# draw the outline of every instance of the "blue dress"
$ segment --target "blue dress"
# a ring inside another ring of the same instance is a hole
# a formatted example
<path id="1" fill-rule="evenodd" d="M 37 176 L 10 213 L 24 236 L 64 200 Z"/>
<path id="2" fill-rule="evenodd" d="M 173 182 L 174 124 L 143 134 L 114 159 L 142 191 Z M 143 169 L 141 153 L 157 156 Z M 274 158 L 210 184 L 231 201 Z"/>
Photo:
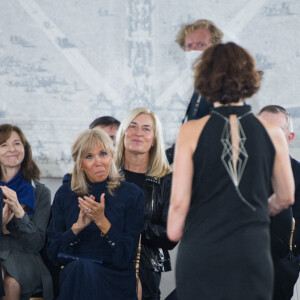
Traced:
<path id="1" fill-rule="evenodd" d="M 57 299 L 90 300 L 112 299 L 116 300 L 120 299 L 133 300 L 137 299 L 136 292 L 136 282 L 134 261 L 136 257 L 139 238 L 139 234 L 143 229 L 144 199 L 143 192 L 136 185 L 123 181 L 120 186 L 114 192 L 114 196 L 110 195 L 106 187 L 107 181 L 98 183 L 89 183 L 89 194 L 94 196 L 98 203 L 102 193 L 105 193 L 105 215 L 112 225 L 106 235 L 101 236 L 101 232 L 94 222 L 89 225 L 76 236 L 71 229 L 72 225 L 77 221 L 80 210 L 78 206 L 78 195 L 71 190 L 70 182 L 64 183 L 58 190 L 55 196 L 52 208 L 52 218 L 48 230 L 48 236 L 47 253 L 52 262 L 57 265 L 65 265 L 60 274 L 60 293 Z"/>

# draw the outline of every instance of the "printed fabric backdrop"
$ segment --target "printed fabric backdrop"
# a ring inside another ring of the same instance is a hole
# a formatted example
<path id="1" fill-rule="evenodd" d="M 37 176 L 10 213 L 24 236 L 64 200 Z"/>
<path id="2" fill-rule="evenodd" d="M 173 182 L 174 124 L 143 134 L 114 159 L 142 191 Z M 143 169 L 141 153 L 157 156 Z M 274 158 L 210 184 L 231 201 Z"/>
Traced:
<path id="1" fill-rule="evenodd" d="M 70 147 L 75 136 L 98 116 L 111 115 L 121 120 L 129 109 L 139 106 L 148 106 L 157 113 L 163 124 L 166 147 L 174 142 L 193 89 L 190 67 L 186 63 L 184 53 L 174 41 L 181 24 L 190 23 L 200 18 L 210 19 L 225 32 L 224 41 L 234 41 L 249 50 L 257 60 L 258 65 L 264 72 L 262 87 L 258 94 L 248 102 L 256 113 L 263 106 L 269 104 L 279 104 L 286 107 L 294 118 L 295 139 L 291 145 L 290 151 L 296 159 L 300 160 L 300 110 L 299 91 L 300 41 L 298 37 L 300 25 L 300 0 L 229 0 L 225 1 L 215 0 L 113 0 L 58 1 L 42 0 L 0 0 L 0 123 L 13 123 L 21 127 L 33 147 L 34 156 L 42 171 L 43 177 L 59 177 L 72 169 Z"/>

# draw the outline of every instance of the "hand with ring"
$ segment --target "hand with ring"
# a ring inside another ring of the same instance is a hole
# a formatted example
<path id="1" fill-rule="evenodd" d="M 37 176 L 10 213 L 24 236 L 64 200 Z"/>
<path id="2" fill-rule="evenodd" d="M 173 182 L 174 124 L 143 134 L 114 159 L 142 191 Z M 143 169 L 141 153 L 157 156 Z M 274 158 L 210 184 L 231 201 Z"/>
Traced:
<path id="1" fill-rule="evenodd" d="M 95 201 L 95 200 L 90 197 L 85 196 L 84 199 L 80 198 L 79 199 L 79 206 L 85 213 L 98 227 L 101 231 L 102 233 L 106 233 L 109 229 L 111 225 L 109 221 L 106 217 L 104 211 L 105 213 L 105 195 L 106 194 L 102 193 L 100 198 L 100 202 Z"/>
<path id="2" fill-rule="evenodd" d="M 72 228 L 71 228 L 74 234 L 77 235 L 87 226 L 91 223 L 92 219 L 91 219 L 90 215 L 92 212 L 91 208 L 86 206 L 85 201 L 82 197 L 78 197 L 79 206 L 80 210 L 78 218 L 76 222 L 76 223 L 73 224 Z M 94 199 L 96 198 L 92 195 L 88 197 L 86 198 L 88 198 L 92 201 L 96 200 Z M 83 205 L 80 204 L 83 203 Z"/>

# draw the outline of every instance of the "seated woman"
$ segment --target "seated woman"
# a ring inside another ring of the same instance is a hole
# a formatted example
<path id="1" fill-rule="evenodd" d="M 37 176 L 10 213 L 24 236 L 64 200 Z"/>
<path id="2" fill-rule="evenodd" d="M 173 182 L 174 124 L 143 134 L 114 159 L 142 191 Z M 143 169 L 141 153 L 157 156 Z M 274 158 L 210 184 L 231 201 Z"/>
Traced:
<path id="1" fill-rule="evenodd" d="M 171 168 L 165 155 L 163 137 L 161 124 L 155 113 L 146 108 L 140 107 L 132 110 L 127 114 L 121 124 L 117 134 L 116 155 L 116 164 L 120 171 L 124 173 L 126 180 L 135 184 L 143 190 L 145 197 L 144 226 L 141 243 L 140 277 L 142 288 L 142 299 L 160 300 L 160 288 L 161 272 L 166 272 L 171 270 L 170 257 L 168 251 L 174 248 L 177 244 L 172 242 L 167 238 L 166 231 L 167 215 L 169 204 L 172 177 Z"/>
<path id="2" fill-rule="evenodd" d="M 72 146 L 72 155 L 74 163 L 71 182 L 65 182 L 58 190 L 55 196 L 52 211 L 52 218 L 48 230 L 47 254 L 54 264 L 65 266 L 60 273 L 60 292 L 57 299 L 90 300 L 113 299 L 111 300 L 121 299 L 132 300 L 137 299 L 134 261 L 136 257 L 140 233 L 143 228 L 144 197 L 142 191 L 135 185 L 121 180 L 120 176 L 112 159 L 113 151 L 113 144 L 107 133 L 100 129 L 89 129 L 79 134 Z"/>
<path id="3" fill-rule="evenodd" d="M 38 253 L 44 247 L 46 231 L 50 215 L 51 207 L 51 201 L 50 190 L 44 185 L 37 181 L 39 178 L 40 172 L 37 166 L 32 159 L 32 155 L 31 148 L 22 131 L 16 126 L 3 123 L 0 127 L 0 184 L 4 197 L 4 203 L 2 219 L 2 236 L 0 242 L 0 259 L 2 262 L 2 275 L 4 286 L 5 296 L 2 297 L 3 300 L 10 299 L 10 300 L 29 299 L 32 294 L 43 291 L 43 295 L 45 299 L 53 299 L 52 280 L 49 272 Z"/>

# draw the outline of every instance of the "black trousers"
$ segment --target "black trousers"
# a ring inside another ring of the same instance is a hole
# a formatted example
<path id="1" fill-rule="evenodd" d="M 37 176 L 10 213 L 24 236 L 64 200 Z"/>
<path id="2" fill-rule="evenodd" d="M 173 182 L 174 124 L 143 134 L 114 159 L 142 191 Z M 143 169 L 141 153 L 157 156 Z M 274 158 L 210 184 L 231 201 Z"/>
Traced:
<path id="1" fill-rule="evenodd" d="M 141 260 L 139 271 L 139 276 L 141 281 L 142 287 L 142 300 L 160 300 L 160 291 L 159 287 L 161 279 L 161 274 L 160 272 L 156 272 L 151 269 L 146 267 Z"/>

